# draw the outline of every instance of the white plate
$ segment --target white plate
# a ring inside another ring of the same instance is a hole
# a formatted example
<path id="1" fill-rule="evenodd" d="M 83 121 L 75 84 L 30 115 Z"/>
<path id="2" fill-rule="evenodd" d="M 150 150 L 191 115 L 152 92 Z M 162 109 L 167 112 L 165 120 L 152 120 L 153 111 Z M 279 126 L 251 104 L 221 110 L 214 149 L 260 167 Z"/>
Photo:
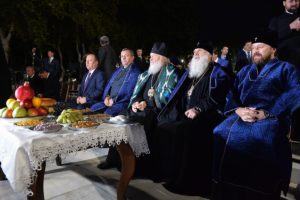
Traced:
<path id="1" fill-rule="evenodd" d="M 136 125 L 140 123 L 137 122 L 132 122 L 128 120 L 126 121 L 112 121 L 109 119 L 103 120 L 104 123 L 112 124 L 127 125 Z"/>
<path id="2" fill-rule="evenodd" d="M 97 123 L 95 126 L 84 128 L 78 128 L 72 127 L 72 124 L 69 124 L 68 127 L 69 130 L 78 131 L 86 131 L 95 129 L 101 124 Z"/>

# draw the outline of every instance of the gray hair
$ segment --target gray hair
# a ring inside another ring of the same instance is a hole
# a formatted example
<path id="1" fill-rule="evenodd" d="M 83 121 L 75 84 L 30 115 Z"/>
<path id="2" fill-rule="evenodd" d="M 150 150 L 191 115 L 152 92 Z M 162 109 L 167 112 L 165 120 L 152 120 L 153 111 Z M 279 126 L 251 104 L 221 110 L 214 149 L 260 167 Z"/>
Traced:
<path id="1" fill-rule="evenodd" d="M 109 42 L 109 37 L 107 36 L 102 36 L 98 39 L 100 40 L 100 45 L 103 46 L 109 45 L 110 41 Z"/>

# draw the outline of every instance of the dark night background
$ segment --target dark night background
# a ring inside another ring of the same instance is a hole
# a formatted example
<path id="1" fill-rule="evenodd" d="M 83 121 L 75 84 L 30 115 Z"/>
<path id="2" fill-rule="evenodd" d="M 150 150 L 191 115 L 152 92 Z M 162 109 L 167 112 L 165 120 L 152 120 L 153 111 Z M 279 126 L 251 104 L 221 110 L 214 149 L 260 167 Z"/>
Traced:
<path id="1" fill-rule="evenodd" d="M 218 46 L 225 44 L 229 46 L 232 56 L 240 48 L 244 39 L 251 37 L 256 31 L 267 27 L 271 17 L 278 15 L 283 12 L 282 0 L 253 0 L 249 1 L 227 0 L 202 1 L 198 0 L 112 0 L 108 1 L 102 0 L 87 0 L 83 2 L 76 0 L 72 1 L 64 0 L 52 0 L 47 2 L 35 0 L 9 0 L 1 0 L 0 5 L 2 11 L 0 15 L 0 28 L 7 33 L 9 29 L 8 25 L 11 21 L 16 20 L 14 32 L 9 43 L 9 63 L 11 68 L 22 70 L 25 64 L 25 57 L 31 49 L 32 44 L 37 44 L 44 56 L 48 46 L 52 46 L 57 50 L 61 50 L 59 55 L 63 57 L 63 65 L 67 70 L 72 62 L 76 62 L 78 52 L 84 53 L 88 51 L 97 52 L 99 45 L 98 37 L 102 35 L 108 35 L 118 55 L 122 48 L 126 47 L 134 49 L 142 47 L 147 55 L 154 41 L 166 41 L 171 55 L 184 56 L 192 52 L 194 46 L 198 40 L 211 40 Z M 76 53 L 76 44 L 80 44 L 80 48 Z"/>

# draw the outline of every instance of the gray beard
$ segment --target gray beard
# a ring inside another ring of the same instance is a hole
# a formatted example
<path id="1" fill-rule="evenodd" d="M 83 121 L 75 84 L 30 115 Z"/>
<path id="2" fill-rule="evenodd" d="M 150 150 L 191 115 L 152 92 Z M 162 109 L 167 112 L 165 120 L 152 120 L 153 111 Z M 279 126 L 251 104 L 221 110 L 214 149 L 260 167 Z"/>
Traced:
<path id="1" fill-rule="evenodd" d="M 148 68 L 148 73 L 153 75 L 158 73 L 160 71 L 164 64 L 161 62 L 158 62 L 154 63 L 150 63 L 149 70 Z"/>
<path id="2" fill-rule="evenodd" d="M 192 78 L 198 78 L 206 72 L 206 71 L 209 66 L 209 61 L 207 56 L 203 56 L 198 59 L 192 58 L 191 63 L 190 61 L 189 72 L 189 77 Z"/>

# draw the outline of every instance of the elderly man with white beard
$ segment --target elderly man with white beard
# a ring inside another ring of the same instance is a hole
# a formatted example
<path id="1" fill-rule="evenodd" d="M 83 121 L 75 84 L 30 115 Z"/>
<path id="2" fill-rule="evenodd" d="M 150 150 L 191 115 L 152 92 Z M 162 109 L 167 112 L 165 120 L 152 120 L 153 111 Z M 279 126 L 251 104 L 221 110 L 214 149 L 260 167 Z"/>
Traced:
<path id="1" fill-rule="evenodd" d="M 160 112 L 168 103 L 173 91 L 177 84 L 179 76 L 179 70 L 171 63 L 167 57 L 167 48 L 165 43 L 161 42 L 155 42 L 151 50 L 150 57 L 150 65 L 147 71 L 141 74 L 139 77 L 129 104 L 129 114 L 131 119 L 138 121 L 143 124 L 147 137 L 148 145 L 150 149 L 151 155 L 142 157 L 137 159 L 137 167 L 136 174 L 142 175 L 151 178 L 153 170 L 151 167 L 152 161 L 151 161 L 153 149 L 154 147 L 152 133 L 155 128 L 157 124 L 157 117 Z"/>
<path id="2" fill-rule="evenodd" d="M 225 97 L 230 85 L 229 77 L 223 69 L 212 61 L 212 55 L 213 47 L 210 42 L 202 42 L 197 44 L 194 50 L 194 54 L 189 66 L 189 71 L 182 75 L 166 107 L 160 113 L 158 117 L 158 125 L 156 129 L 152 134 L 155 139 L 156 149 L 152 153 L 155 159 L 157 179 L 165 181 L 164 187 L 173 192 L 188 195 L 195 195 L 206 196 L 210 195 L 212 146 L 213 129 L 222 119 L 221 111 L 225 101 Z"/>

